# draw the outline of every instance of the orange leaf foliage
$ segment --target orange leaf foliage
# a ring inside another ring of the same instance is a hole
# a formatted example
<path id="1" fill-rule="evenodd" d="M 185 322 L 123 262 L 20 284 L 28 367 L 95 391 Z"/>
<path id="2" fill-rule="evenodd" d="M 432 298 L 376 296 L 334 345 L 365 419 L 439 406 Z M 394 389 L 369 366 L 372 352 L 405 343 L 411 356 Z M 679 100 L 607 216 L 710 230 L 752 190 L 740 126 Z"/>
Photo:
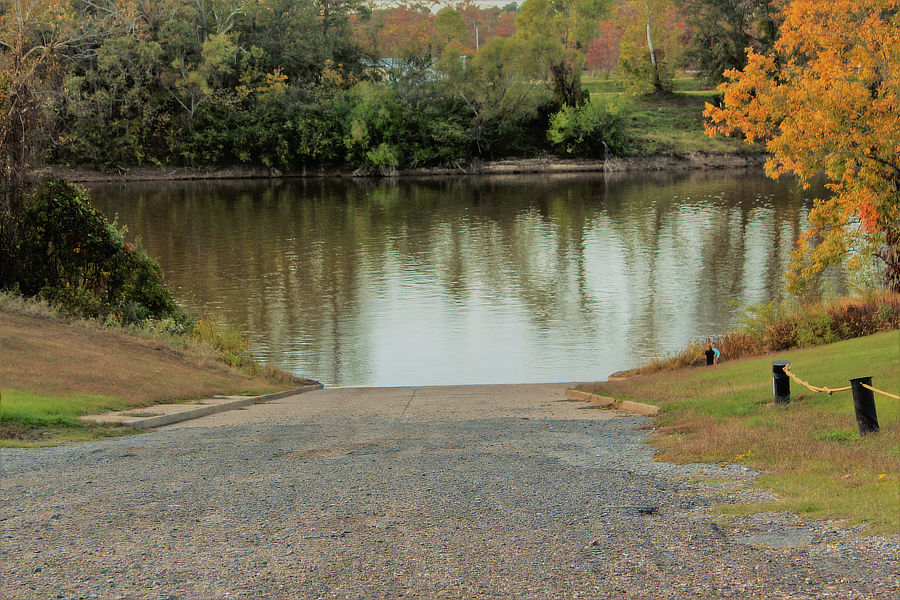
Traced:
<path id="1" fill-rule="evenodd" d="M 791 0 L 783 9 L 783 26 L 773 51 L 765 56 L 748 51 L 748 65 L 741 71 L 726 71 L 726 82 L 719 88 L 724 94 L 723 106 L 706 105 L 707 133 L 741 134 L 749 141 L 764 142 L 770 155 L 765 168 L 772 178 L 792 172 L 805 184 L 821 171 L 827 175 L 834 196 L 817 202 L 810 215 L 810 227 L 799 242 L 788 278 L 790 291 L 801 294 L 828 264 L 859 260 L 858 250 L 868 247 L 883 260 L 887 288 L 900 289 L 900 100 L 900 0 Z"/>

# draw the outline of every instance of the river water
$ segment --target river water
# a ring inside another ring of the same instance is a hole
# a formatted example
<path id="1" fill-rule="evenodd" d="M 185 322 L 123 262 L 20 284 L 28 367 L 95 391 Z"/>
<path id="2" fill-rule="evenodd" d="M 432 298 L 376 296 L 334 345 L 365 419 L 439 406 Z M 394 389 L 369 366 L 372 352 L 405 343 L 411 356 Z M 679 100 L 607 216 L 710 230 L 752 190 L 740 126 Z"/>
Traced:
<path id="1" fill-rule="evenodd" d="M 451 179 L 230 181 L 110 184 L 92 185 L 96 206 L 123 225 L 163 267 L 180 303 L 196 313 L 208 309 L 250 337 L 254 356 L 329 385 L 425 385 L 596 380 L 678 349 L 691 340 L 717 334 L 737 323 L 741 305 L 767 301 L 779 294 L 793 243 L 804 227 L 812 197 L 826 193 L 820 186 L 803 192 L 791 181 L 770 181 L 760 172 L 743 170 L 619 175 L 528 175 Z"/>

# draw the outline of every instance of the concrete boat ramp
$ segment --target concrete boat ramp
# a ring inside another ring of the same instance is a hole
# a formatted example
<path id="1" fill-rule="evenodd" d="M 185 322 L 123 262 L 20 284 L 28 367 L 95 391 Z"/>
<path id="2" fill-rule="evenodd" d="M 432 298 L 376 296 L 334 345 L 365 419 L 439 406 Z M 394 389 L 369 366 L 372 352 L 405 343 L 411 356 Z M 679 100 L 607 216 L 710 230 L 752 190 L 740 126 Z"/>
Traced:
<path id="1" fill-rule="evenodd" d="M 768 498 L 750 486 L 755 475 L 740 467 L 680 466 L 657 461 L 647 442 L 650 419 L 567 399 L 564 384 L 360 389 L 329 388 L 270 400 L 161 427 L 139 435 L 40 449 L 0 449 L 0 599 L 31 600 L 38 598 L 158 600 L 427 599 L 519 599 L 834 598 L 900 598 L 900 555 L 896 538 L 850 537 L 837 523 L 804 523 L 792 515 L 773 513 L 723 520 L 714 505 Z"/>

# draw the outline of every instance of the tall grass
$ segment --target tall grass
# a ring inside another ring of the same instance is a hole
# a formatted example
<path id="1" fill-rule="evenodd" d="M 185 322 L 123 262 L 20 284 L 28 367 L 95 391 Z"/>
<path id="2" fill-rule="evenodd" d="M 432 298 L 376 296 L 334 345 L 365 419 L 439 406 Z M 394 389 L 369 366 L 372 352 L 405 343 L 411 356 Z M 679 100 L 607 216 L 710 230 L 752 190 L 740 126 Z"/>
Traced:
<path id="1" fill-rule="evenodd" d="M 868 297 L 846 298 L 825 303 L 803 304 L 787 301 L 775 301 L 750 307 L 742 317 L 738 327 L 710 340 L 722 352 L 722 360 L 732 360 L 795 348 L 803 348 L 866 336 L 879 332 L 900 329 L 900 294 L 882 293 Z M 675 355 L 658 359 L 642 367 L 625 372 L 629 375 L 649 373 L 705 365 L 705 342 L 695 341 Z"/>
<path id="2" fill-rule="evenodd" d="M 4 310 L 34 317 L 45 318 L 63 318 L 62 313 L 59 309 L 41 298 L 26 298 L 20 295 L 6 292 L 0 292 L 0 310 Z"/>
<path id="3" fill-rule="evenodd" d="M 206 314 L 191 327 L 191 338 L 202 345 L 215 349 L 218 358 L 231 365 L 241 369 L 253 376 L 281 383 L 308 383 L 308 381 L 294 376 L 271 364 L 261 364 L 254 359 L 250 352 L 250 341 L 234 328 L 220 321 L 209 314 Z"/>
<path id="4" fill-rule="evenodd" d="M 206 314 L 195 323 L 191 329 L 191 335 L 193 339 L 209 345 L 215 349 L 224 361 L 233 366 L 246 368 L 256 364 L 250 353 L 250 341 L 242 335 L 237 330 Z"/>

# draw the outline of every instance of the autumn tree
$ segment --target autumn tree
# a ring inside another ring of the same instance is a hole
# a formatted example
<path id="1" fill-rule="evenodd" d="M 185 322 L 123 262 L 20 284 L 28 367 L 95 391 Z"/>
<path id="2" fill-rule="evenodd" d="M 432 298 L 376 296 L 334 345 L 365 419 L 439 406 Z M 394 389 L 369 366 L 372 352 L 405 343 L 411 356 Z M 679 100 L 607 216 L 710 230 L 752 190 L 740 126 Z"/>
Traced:
<path id="1" fill-rule="evenodd" d="M 503 7 L 497 17 L 497 20 L 492 30 L 492 35 L 500 37 L 511 37 L 515 32 L 515 19 L 518 14 L 518 6 L 514 3 L 510 3 Z"/>
<path id="2" fill-rule="evenodd" d="M 377 21 L 380 29 L 378 37 L 377 58 L 390 58 L 408 60 L 415 60 L 423 57 L 432 58 L 434 36 L 434 18 L 431 12 L 432 2 L 422 2 L 405 3 L 377 11 Z"/>
<path id="3" fill-rule="evenodd" d="M 93 37 L 93 15 L 88 12 L 79 13 L 65 0 L 1 0 L 0 9 L 0 255 L 0 284 L 9 280 L 17 266 L 14 256 L 18 241 L 18 228 L 26 192 L 30 182 L 30 168 L 40 136 L 46 124 L 45 110 L 61 81 L 61 68 L 67 55 L 75 51 Z"/>
<path id="4" fill-rule="evenodd" d="M 876 256 L 880 261 L 885 288 L 900 292 L 900 78 L 900 0 L 792 0 L 783 8 L 783 24 L 772 51 L 762 54 L 750 51 L 745 69 L 726 71 L 723 106 L 706 105 L 707 133 L 739 134 L 749 141 L 764 142 L 770 155 L 765 168 L 770 177 L 794 173 L 804 185 L 824 170 L 832 196 L 816 200 L 809 216 L 810 225 L 797 244 L 788 276 L 788 291 L 803 295 L 815 292 L 815 284 L 825 267 L 842 263 L 856 273 Z"/>
<path id="5" fill-rule="evenodd" d="M 621 33 L 612 22 L 601 22 L 596 35 L 586 50 L 585 65 L 586 69 L 593 71 L 603 70 L 609 73 L 614 69 L 618 61 Z"/>
<path id="6" fill-rule="evenodd" d="M 493 37 L 511 37 L 515 32 L 515 18 L 518 13 L 518 8 L 515 3 L 502 7 L 481 7 L 472 0 L 465 0 L 455 7 L 461 13 L 466 24 L 469 38 L 472 42 L 472 47 L 476 51 Z"/>

